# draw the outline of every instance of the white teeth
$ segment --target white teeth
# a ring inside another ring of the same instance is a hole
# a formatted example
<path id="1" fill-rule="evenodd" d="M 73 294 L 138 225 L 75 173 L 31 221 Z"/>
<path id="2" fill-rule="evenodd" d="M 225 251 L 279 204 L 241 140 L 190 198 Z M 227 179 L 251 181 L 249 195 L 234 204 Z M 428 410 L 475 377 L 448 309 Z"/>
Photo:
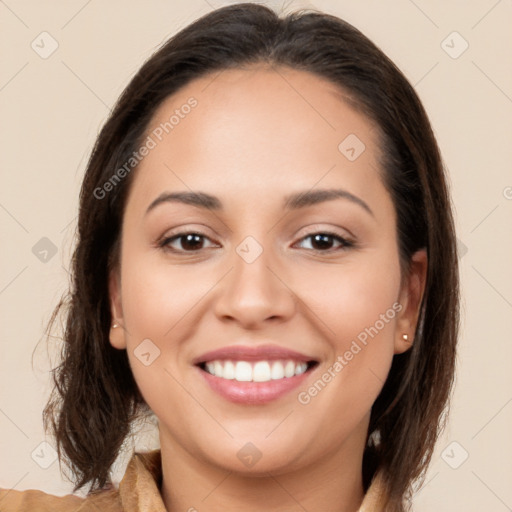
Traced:
<path id="1" fill-rule="evenodd" d="M 305 373 L 308 367 L 307 363 L 303 362 L 295 362 L 291 360 L 283 361 L 259 361 L 252 363 L 245 361 L 230 361 L 216 360 L 205 363 L 205 368 L 207 372 L 214 376 L 230 380 L 235 380 L 241 382 L 267 382 L 271 380 L 278 380 L 284 378 L 288 378 Z"/>
<path id="2" fill-rule="evenodd" d="M 295 370 L 295 375 L 299 375 L 303 373 L 307 370 L 307 363 L 302 363 L 298 365 L 296 365 Z"/>
<path id="3" fill-rule="evenodd" d="M 293 361 L 287 361 L 287 362 L 284 368 L 284 373 L 287 378 L 291 377 L 295 375 L 295 363 L 294 365 Z"/>
<path id="4" fill-rule="evenodd" d="M 235 368 L 235 380 L 242 382 L 248 382 L 252 380 L 252 367 L 250 363 L 243 361 L 237 361 Z M 222 378 L 222 375 L 216 375 Z"/>
<path id="5" fill-rule="evenodd" d="M 215 375 L 218 375 L 219 377 L 223 377 L 223 366 L 221 362 L 219 361 L 214 361 L 214 369 Z"/>
<path id="6" fill-rule="evenodd" d="M 264 361 L 260 361 L 255 364 L 253 370 L 252 380 L 255 382 L 266 382 L 271 380 L 271 375 L 270 366 L 268 362 Z"/>
<path id="7" fill-rule="evenodd" d="M 226 379 L 231 380 L 235 379 L 235 368 L 234 364 L 230 361 L 226 361 L 224 364 L 223 374 L 223 378 Z"/>
<path id="8" fill-rule="evenodd" d="M 274 380 L 281 379 L 284 377 L 284 369 L 283 364 L 279 361 L 275 361 L 272 366 L 271 374 L 271 378 Z"/>

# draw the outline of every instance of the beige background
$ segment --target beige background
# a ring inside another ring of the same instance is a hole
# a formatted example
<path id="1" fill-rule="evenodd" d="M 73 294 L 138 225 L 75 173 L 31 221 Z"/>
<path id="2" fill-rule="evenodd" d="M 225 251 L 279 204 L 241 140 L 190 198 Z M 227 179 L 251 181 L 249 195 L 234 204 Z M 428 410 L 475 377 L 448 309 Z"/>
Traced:
<path id="1" fill-rule="evenodd" d="M 53 308 L 67 284 L 67 269 L 76 221 L 78 192 L 86 161 L 95 138 L 112 105 L 138 67 L 166 38 L 212 8 L 229 3 L 216 0 L 184 0 L 139 2 L 83 0 L 45 2 L 0 0 L 1 43 L 0 86 L 0 220 L 2 231 L 0 286 L 0 487 L 21 489 L 38 488 L 57 495 L 71 492 L 72 485 L 61 476 L 58 465 L 42 429 L 41 412 L 50 389 L 48 354 L 44 343 L 38 344 L 32 369 L 31 357 Z M 512 510 L 512 371 L 512 283 L 512 51 L 512 2 L 508 0 L 449 1 L 403 0 L 386 1 L 315 0 L 313 7 L 345 18 L 377 43 L 404 71 L 427 108 L 450 174 L 456 210 L 464 301 L 457 382 L 448 428 L 440 441 L 424 486 L 415 499 L 417 512 L 435 511 L 496 512 Z M 39 53 L 51 49 L 52 37 L 59 44 L 55 52 L 44 60 L 31 46 L 32 40 Z M 148 448 L 155 442 L 154 429 L 140 443 Z M 120 457 L 116 474 L 122 475 L 126 458 Z M 310 4 L 288 1 L 287 10 Z M 280 9 L 282 2 L 267 2 Z M 38 36 L 45 30 L 51 36 Z"/>

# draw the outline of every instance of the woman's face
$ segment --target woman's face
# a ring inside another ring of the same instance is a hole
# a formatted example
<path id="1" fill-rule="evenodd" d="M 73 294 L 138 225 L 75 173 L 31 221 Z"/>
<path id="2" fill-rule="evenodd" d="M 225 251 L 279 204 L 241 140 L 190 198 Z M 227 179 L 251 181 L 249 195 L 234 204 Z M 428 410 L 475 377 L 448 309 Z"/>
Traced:
<path id="1" fill-rule="evenodd" d="M 252 67 L 244 70 L 230 70 L 196 80 L 165 101 L 149 126 L 124 213 L 119 274 L 111 275 L 110 288 L 113 320 L 123 327 L 111 331 L 111 345 L 127 351 L 133 374 L 145 400 L 160 420 L 161 445 L 207 463 L 237 472 L 286 472 L 325 460 L 360 459 L 365 440 L 371 408 L 385 381 L 394 355 L 411 347 L 401 334 L 413 336 L 425 269 L 425 254 L 417 253 L 410 278 L 401 281 L 394 206 L 382 180 L 376 127 L 342 100 L 334 85 L 309 73 L 281 68 Z"/>

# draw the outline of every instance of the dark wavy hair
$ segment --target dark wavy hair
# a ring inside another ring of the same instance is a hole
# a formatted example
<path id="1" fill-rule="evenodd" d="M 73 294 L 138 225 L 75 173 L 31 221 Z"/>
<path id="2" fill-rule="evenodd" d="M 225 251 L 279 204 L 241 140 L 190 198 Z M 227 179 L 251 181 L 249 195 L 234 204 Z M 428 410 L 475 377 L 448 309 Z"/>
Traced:
<path id="1" fill-rule="evenodd" d="M 43 413 L 44 427 L 56 437 L 59 457 L 71 468 L 76 490 L 89 483 L 91 494 L 111 483 L 110 470 L 135 419 L 150 411 L 135 383 L 126 352 L 113 348 L 109 342 L 111 315 L 108 286 L 109 273 L 119 266 L 120 234 L 125 203 L 136 168 L 101 199 L 94 193 L 125 163 L 141 144 L 150 120 L 164 100 L 195 79 L 210 73 L 261 63 L 277 68 L 281 66 L 309 72 L 332 82 L 357 110 L 374 122 L 380 133 L 382 178 L 395 206 L 401 269 L 407 273 L 413 252 L 425 248 L 429 257 L 426 284 L 412 349 L 395 357 L 384 387 L 373 405 L 363 460 L 363 482 L 366 490 L 378 470 L 383 476 L 387 493 L 386 511 L 405 511 L 414 483 L 425 475 L 437 439 L 445 423 L 454 376 L 459 315 L 459 282 L 455 232 L 448 186 L 440 153 L 425 110 L 409 82 L 391 60 L 357 29 L 337 17 L 304 9 L 281 17 L 267 7 L 246 3 L 217 9 L 195 21 L 168 40 L 143 65 L 122 93 L 98 137 L 87 165 L 80 194 L 77 241 L 73 252 L 70 287 L 53 312 L 48 327 L 50 331 L 60 311 L 65 314 L 61 362 L 53 371 L 54 388 Z"/>

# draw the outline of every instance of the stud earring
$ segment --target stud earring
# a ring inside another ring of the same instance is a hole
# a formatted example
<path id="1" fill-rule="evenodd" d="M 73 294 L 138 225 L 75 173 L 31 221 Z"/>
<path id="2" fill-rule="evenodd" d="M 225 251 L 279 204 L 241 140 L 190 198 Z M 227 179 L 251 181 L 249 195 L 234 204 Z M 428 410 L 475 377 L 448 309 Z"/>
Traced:
<path id="1" fill-rule="evenodd" d="M 112 328 L 116 328 L 120 326 L 118 324 L 114 324 L 113 323 Z"/>
<path id="2" fill-rule="evenodd" d="M 407 342 L 408 340 L 409 342 L 408 336 L 409 335 L 404 333 L 402 336 L 403 340 Z"/>

